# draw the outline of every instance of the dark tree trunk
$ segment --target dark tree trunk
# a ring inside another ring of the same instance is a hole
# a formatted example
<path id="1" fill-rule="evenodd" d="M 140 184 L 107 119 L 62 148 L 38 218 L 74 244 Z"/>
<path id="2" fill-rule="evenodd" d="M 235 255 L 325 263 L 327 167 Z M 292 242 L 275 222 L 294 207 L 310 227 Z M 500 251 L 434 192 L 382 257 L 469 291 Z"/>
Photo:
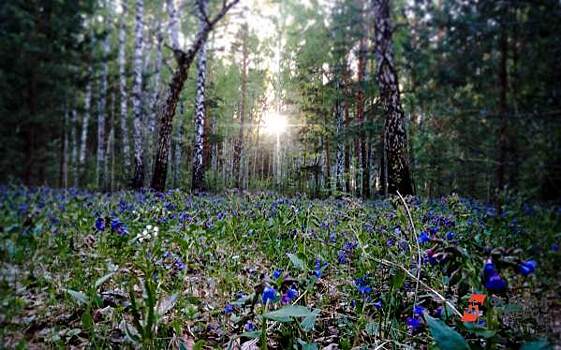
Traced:
<path id="1" fill-rule="evenodd" d="M 381 99 L 385 114 L 384 135 L 385 164 L 387 173 L 387 183 L 388 193 L 394 194 L 398 191 L 404 195 L 414 193 L 413 189 L 408 155 L 407 136 L 404 113 L 401 104 L 397 73 L 395 67 L 392 46 L 392 26 L 390 12 L 389 0 L 373 0 L 375 19 L 375 50 L 378 67 L 377 76 Z"/>
<path id="2" fill-rule="evenodd" d="M 360 162 L 360 173 L 362 176 L 362 196 L 367 199 L 370 195 L 369 186 L 370 188 L 369 179 L 369 174 L 366 141 L 365 123 L 364 108 L 364 91 L 363 87 L 366 67 L 366 63 L 367 45 L 366 38 L 361 38 L 359 46 L 358 67 L 357 73 L 359 86 L 356 97 L 356 119 L 360 129 L 359 134 L 358 148 L 356 157 Z M 359 186 L 358 181 L 357 183 L 357 189 Z"/>
<path id="3" fill-rule="evenodd" d="M 350 174 L 351 152 L 351 145 L 347 140 L 345 143 L 344 166 L 345 191 L 350 194 L 351 190 L 351 184 L 350 180 L 351 178 Z M 345 129 L 348 130 L 350 123 L 349 104 L 347 101 L 344 108 L 344 121 Z"/>
<path id="4" fill-rule="evenodd" d="M 496 171 L 496 175 L 497 187 L 499 191 L 503 191 L 505 184 L 505 172 L 507 156 L 508 142 L 507 130 L 508 124 L 508 108 L 507 103 L 508 81 L 507 65 L 508 53 L 508 40 L 505 26 L 503 23 L 500 38 L 500 51 L 501 55 L 500 59 L 499 76 L 500 91 L 499 102 L 500 124 L 498 132 L 498 159 Z"/>

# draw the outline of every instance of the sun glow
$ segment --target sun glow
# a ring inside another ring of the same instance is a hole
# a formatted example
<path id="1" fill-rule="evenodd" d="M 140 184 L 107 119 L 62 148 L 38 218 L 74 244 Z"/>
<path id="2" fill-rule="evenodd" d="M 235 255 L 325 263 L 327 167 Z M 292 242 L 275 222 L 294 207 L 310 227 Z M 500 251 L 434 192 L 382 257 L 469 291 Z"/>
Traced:
<path id="1" fill-rule="evenodd" d="M 264 132 L 270 135 L 279 135 L 283 133 L 287 130 L 288 126 L 288 122 L 286 116 L 282 114 L 275 112 L 270 112 L 266 114 L 264 121 Z"/>

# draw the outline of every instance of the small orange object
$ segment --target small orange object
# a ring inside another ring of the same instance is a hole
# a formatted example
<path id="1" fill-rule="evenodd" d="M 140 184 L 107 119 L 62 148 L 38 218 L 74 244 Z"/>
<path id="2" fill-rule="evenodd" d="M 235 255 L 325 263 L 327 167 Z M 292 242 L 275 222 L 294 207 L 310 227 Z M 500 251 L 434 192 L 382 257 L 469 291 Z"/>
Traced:
<path id="1" fill-rule="evenodd" d="M 485 299 L 486 299 L 486 295 L 482 294 L 472 294 L 469 300 L 470 303 L 475 303 L 481 305 L 483 304 Z"/>
<path id="2" fill-rule="evenodd" d="M 486 295 L 480 294 L 472 294 L 468 300 L 469 304 L 468 308 L 464 310 L 464 313 L 461 319 L 464 322 L 475 322 L 480 316 L 479 305 L 482 305 L 486 298 Z"/>

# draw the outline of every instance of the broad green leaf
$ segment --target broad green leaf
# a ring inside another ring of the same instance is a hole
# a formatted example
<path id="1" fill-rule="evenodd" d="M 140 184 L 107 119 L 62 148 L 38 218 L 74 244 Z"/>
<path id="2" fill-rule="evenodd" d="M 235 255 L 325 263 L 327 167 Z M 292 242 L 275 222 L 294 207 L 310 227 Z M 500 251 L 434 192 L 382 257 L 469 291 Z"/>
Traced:
<path id="1" fill-rule="evenodd" d="M 539 338 L 541 339 L 534 340 L 524 343 L 520 349 L 523 350 L 546 350 L 553 349 L 546 338 Z"/>
<path id="2" fill-rule="evenodd" d="M 115 272 L 111 272 L 97 279 L 95 283 L 95 288 L 96 290 L 107 281 L 115 274 Z"/>
<path id="3" fill-rule="evenodd" d="M 278 310 L 272 311 L 264 314 L 263 316 L 264 318 L 280 322 L 291 322 L 295 318 L 305 318 L 311 315 L 315 314 L 307 308 L 303 306 L 293 305 L 288 305 Z"/>
<path id="4" fill-rule="evenodd" d="M 86 304 L 88 301 L 88 297 L 83 292 L 77 291 L 70 289 L 64 289 L 64 291 L 70 295 L 78 304 Z"/>
<path id="5" fill-rule="evenodd" d="M 245 332 L 240 335 L 240 337 L 244 337 L 253 339 L 258 338 L 260 337 L 261 333 L 261 331 L 253 331 L 249 332 Z"/>
<path id="6" fill-rule="evenodd" d="M 305 263 L 297 256 L 295 254 L 287 253 L 287 255 L 292 263 L 295 267 L 296 268 L 300 270 L 305 270 Z"/>
<path id="7" fill-rule="evenodd" d="M 307 332 L 311 331 L 314 327 L 316 319 L 319 314 L 319 310 L 314 310 L 311 314 L 305 317 L 300 324 L 301 328 L 306 332 Z"/>
<path id="8" fill-rule="evenodd" d="M 425 315 L 431 334 L 435 341 L 438 347 L 442 350 L 460 350 L 471 349 L 467 343 L 463 337 L 456 331 L 450 327 L 440 320 L 433 318 L 429 315 Z"/>

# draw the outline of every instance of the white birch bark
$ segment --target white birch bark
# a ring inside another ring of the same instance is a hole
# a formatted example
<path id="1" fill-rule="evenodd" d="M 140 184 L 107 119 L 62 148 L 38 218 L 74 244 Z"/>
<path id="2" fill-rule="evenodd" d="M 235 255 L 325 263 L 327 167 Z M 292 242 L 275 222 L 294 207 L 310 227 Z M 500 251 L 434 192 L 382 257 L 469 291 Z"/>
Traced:
<path id="1" fill-rule="evenodd" d="M 140 188 L 144 186 L 144 177 L 145 173 L 144 164 L 144 153 L 142 135 L 142 107 L 141 103 L 142 95 L 142 77 L 143 59 L 142 55 L 143 47 L 143 28 L 144 6 L 143 0 L 136 0 L 135 31 L 135 43 L 133 61 L 133 66 L 134 74 L 132 99 L 134 120 L 133 123 L 134 150 L 135 169 L 133 183 L 133 188 Z"/>
<path id="2" fill-rule="evenodd" d="M 91 113 L 91 105 L 92 91 L 91 78 L 93 74 L 91 67 L 89 70 L 89 79 L 86 86 L 85 90 L 84 103 L 84 112 L 82 121 L 82 125 L 80 147 L 81 145 L 79 159 L 80 172 L 84 171 L 83 166 L 84 168 L 86 158 L 87 142 L 87 138 L 89 122 Z"/>
<path id="3" fill-rule="evenodd" d="M 104 171 L 105 153 L 105 121 L 106 105 L 108 82 L 108 56 L 110 47 L 109 46 L 109 36 L 107 36 L 103 43 L 103 61 L 100 87 L 99 85 L 100 91 L 98 109 L 97 132 L 97 151 L 96 174 L 96 182 L 100 188 L 104 188 L 104 176 L 103 169 Z"/>
<path id="4" fill-rule="evenodd" d="M 119 37 L 119 50 L 118 54 L 119 76 L 120 106 L 120 118 L 121 138 L 122 152 L 124 171 L 128 174 L 131 164 L 129 139 L 128 114 L 128 98 L 127 89 L 126 66 L 126 37 L 127 33 L 126 22 L 126 17 L 128 9 L 127 0 L 121 0 L 122 11 L 120 20 Z"/>
<path id="5" fill-rule="evenodd" d="M 206 73 L 207 56 L 206 53 L 206 42 L 202 44 L 198 53 L 197 70 L 198 75 L 197 78 L 196 104 L 195 113 L 195 134 L 193 147 L 192 166 L 192 181 L 191 186 L 192 190 L 203 190 L 204 184 L 203 146 L 204 140 L 205 108 L 205 95 Z M 205 19 L 207 12 L 208 3 L 207 0 L 202 0 L 202 5 L 200 8 L 199 18 L 201 31 L 206 24 Z"/>

